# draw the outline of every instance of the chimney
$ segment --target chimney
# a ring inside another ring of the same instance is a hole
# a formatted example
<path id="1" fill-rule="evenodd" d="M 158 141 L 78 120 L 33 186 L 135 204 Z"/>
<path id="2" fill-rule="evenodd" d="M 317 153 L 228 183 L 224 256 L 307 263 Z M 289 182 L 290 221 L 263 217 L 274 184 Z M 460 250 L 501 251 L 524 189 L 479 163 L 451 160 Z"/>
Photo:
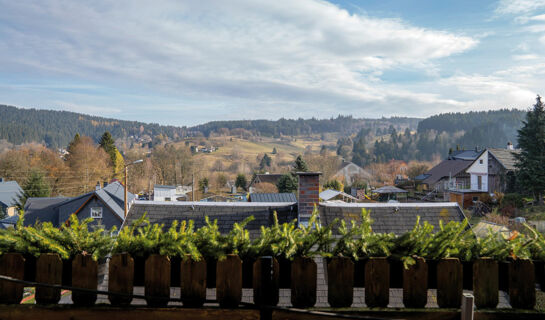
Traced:
<path id="1" fill-rule="evenodd" d="M 97 181 L 97 183 L 95 187 L 95 190 L 100 190 L 101 189 L 101 185 L 99 181 Z"/>
<path id="2" fill-rule="evenodd" d="M 319 180 L 321 172 L 297 172 L 299 184 L 298 191 L 298 222 L 305 225 L 308 221 L 316 204 L 316 207 L 319 203 L 319 189 L 320 185 Z"/>
<path id="3" fill-rule="evenodd" d="M 509 141 L 507 144 L 507 149 L 510 150 L 514 150 L 514 148 L 513 144 Z"/>

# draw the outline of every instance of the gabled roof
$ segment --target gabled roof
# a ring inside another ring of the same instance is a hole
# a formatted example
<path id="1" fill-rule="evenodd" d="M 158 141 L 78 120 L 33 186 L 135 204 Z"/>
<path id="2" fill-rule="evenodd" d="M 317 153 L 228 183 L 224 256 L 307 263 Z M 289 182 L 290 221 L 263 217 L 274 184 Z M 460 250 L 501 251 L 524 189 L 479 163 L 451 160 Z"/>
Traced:
<path id="1" fill-rule="evenodd" d="M 294 193 L 254 193 L 250 194 L 250 202 L 291 202 L 296 203 L 297 201 L 296 197 Z"/>
<path id="2" fill-rule="evenodd" d="M 384 186 L 371 191 L 374 193 L 384 194 L 399 193 L 407 193 L 407 191 L 403 189 L 395 187 L 396 186 Z"/>
<path id="3" fill-rule="evenodd" d="M 491 155 L 507 170 L 516 170 L 515 166 L 516 162 L 515 154 L 520 153 L 520 151 L 518 150 L 501 149 L 493 148 L 489 148 L 488 150 Z"/>
<path id="4" fill-rule="evenodd" d="M 276 184 L 278 181 L 283 175 L 284 174 L 256 174 L 256 176 L 253 181 L 249 184 L 252 185 L 254 185 L 256 183 L 270 183 L 276 185 Z"/>
<path id="5" fill-rule="evenodd" d="M 481 155 L 483 151 L 469 150 L 456 150 L 451 153 L 448 158 L 450 160 L 475 160 Z"/>
<path id="6" fill-rule="evenodd" d="M 429 185 L 433 185 L 443 178 L 451 176 L 453 177 L 457 175 L 467 169 L 475 160 L 445 160 L 440 163 L 425 173 L 428 177 L 421 181 Z"/>
<path id="7" fill-rule="evenodd" d="M 17 203 L 18 197 L 24 192 L 16 181 L 5 181 L 0 183 L 0 203 L 7 207 L 15 206 Z"/>
<path id="8" fill-rule="evenodd" d="M 51 222 L 55 225 L 59 224 L 58 223 L 58 213 L 56 209 L 58 205 L 71 200 L 71 198 L 63 197 L 45 197 L 41 198 L 27 198 L 24 209 L 24 225 L 34 225 L 37 221 L 44 222 Z"/>
<path id="9" fill-rule="evenodd" d="M 462 210 L 457 203 L 448 202 L 440 203 L 429 203 L 424 203 L 336 203 L 332 204 L 326 203 L 320 203 L 320 218 L 322 222 L 326 224 L 330 223 L 336 218 L 349 220 L 353 219 L 357 221 L 361 220 L 361 213 L 362 209 L 368 210 L 373 221 L 372 228 L 374 232 L 402 234 L 413 229 L 419 215 L 421 219 L 421 223 L 427 221 L 434 226 L 434 232 L 439 229 L 440 219 L 445 223 L 452 221 L 462 221 L 466 218 Z"/>
<path id="10" fill-rule="evenodd" d="M 341 191 L 336 190 L 332 189 L 328 189 L 323 191 L 319 194 L 319 198 L 325 201 L 331 200 L 332 199 L 340 195 L 344 198 L 347 198 L 353 200 L 358 200 L 358 199 L 348 194 Z"/>

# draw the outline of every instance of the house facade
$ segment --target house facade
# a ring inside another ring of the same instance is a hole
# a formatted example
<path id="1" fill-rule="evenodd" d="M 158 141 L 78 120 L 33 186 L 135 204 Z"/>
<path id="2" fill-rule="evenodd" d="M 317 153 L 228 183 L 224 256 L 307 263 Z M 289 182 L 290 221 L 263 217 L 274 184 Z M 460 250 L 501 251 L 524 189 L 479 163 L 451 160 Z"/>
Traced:
<path id="1" fill-rule="evenodd" d="M 512 185 L 516 168 L 515 165 L 516 161 L 515 154 L 519 152 L 518 150 L 489 148 L 484 151 L 479 158 L 478 157 L 467 170 L 470 175 L 470 190 L 492 193 L 497 192 L 509 192 L 512 187 Z"/>
<path id="2" fill-rule="evenodd" d="M 336 177 L 341 177 L 345 180 L 345 185 L 352 185 L 353 182 L 359 179 L 364 180 L 369 180 L 373 177 L 371 174 L 361 167 L 357 165 L 352 162 L 343 162 L 339 170 L 335 174 Z"/>
<path id="3" fill-rule="evenodd" d="M 0 212 L 9 216 L 14 216 L 17 212 L 16 207 L 19 196 L 24 192 L 16 181 L 6 181 L 2 178 L 0 178 Z"/>
<path id="4" fill-rule="evenodd" d="M 158 185 L 154 185 L 154 189 L 153 198 L 154 201 L 176 201 L 177 192 L 177 188 L 174 186 Z"/>

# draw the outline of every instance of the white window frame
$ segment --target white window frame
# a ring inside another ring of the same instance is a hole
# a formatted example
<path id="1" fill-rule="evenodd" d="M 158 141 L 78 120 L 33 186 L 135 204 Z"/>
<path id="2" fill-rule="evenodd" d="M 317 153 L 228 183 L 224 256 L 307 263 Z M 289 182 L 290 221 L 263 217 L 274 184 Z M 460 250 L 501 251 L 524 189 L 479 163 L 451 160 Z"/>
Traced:
<path id="1" fill-rule="evenodd" d="M 103 208 L 101 207 L 91 207 L 90 210 L 90 217 L 94 219 L 102 219 L 103 217 Z M 95 210 L 97 210 L 101 213 L 98 215 L 97 215 Z"/>

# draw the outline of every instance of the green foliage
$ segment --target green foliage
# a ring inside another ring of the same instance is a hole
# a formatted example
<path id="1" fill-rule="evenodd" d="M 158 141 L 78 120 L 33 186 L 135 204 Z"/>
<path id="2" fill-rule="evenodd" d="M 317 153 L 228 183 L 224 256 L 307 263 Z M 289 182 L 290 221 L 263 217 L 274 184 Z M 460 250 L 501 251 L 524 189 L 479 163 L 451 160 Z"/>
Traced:
<path id="1" fill-rule="evenodd" d="M 289 173 L 282 175 L 277 182 L 276 186 L 278 190 L 279 193 L 291 193 L 296 191 L 298 187 L 298 184 L 297 177 L 290 173 Z"/>
<path id="2" fill-rule="evenodd" d="M 245 192 L 247 189 L 247 187 L 248 183 L 246 177 L 244 174 L 240 173 L 241 174 L 238 174 L 235 181 L 235 186 L 238 188 L 242 188 Z"/>
<path id="3" fill-rule="evenodd" d="M 519 209 L 522 208 L 524 204 L 524 200 L 522 195 L 515 193 L 508 193 L 503 196 L 503 197 L 500 204 L 500 208 L 511 207 Z"/>
<path id="4" fill-rule="evenodd" d="M 300 172 L 307 172 L 309 171 L 308 167 L 306 163 L 303 159 L 301 155 L 298 155 L 294 163 L 293 169 L 293 173 Z"/>
<path id="5" fill-rule="evenodd" d="M 335 179 L 333 179 L 328 181 L 323 185 L 324 190 L 325 189 L 331 189 L 339 191 L 343 191 L 344 189 L 344 185 L 339 181 Z"/>
<path id="6" fill-rule="evenodd" d="M 23 210 L 27 199 L 33 197 L 49 197 L 51 193 L 51 189 L 49 183 L 46 181 L 43 173 L 37 170 L 32 170 L 28 178 L 23 186 L 23 193 L 19 197 L 17 204 L 18 210 Z"/>
<path id="7" fill-rule="evenodd" d="M 272 162 L 272 158 L 268 155 L 265 153 L 260 162 L 259 169 L 262 170 L 266 169 L 267 167 L 271 167 Z"/>
<path id="8" fill-rule="evenodd" d="M 205 177 L 199 180 L 199 190 L 204 193 L 207 187 L 208 189 L 209 185 L 209 181 L 208 178 Z"/>

